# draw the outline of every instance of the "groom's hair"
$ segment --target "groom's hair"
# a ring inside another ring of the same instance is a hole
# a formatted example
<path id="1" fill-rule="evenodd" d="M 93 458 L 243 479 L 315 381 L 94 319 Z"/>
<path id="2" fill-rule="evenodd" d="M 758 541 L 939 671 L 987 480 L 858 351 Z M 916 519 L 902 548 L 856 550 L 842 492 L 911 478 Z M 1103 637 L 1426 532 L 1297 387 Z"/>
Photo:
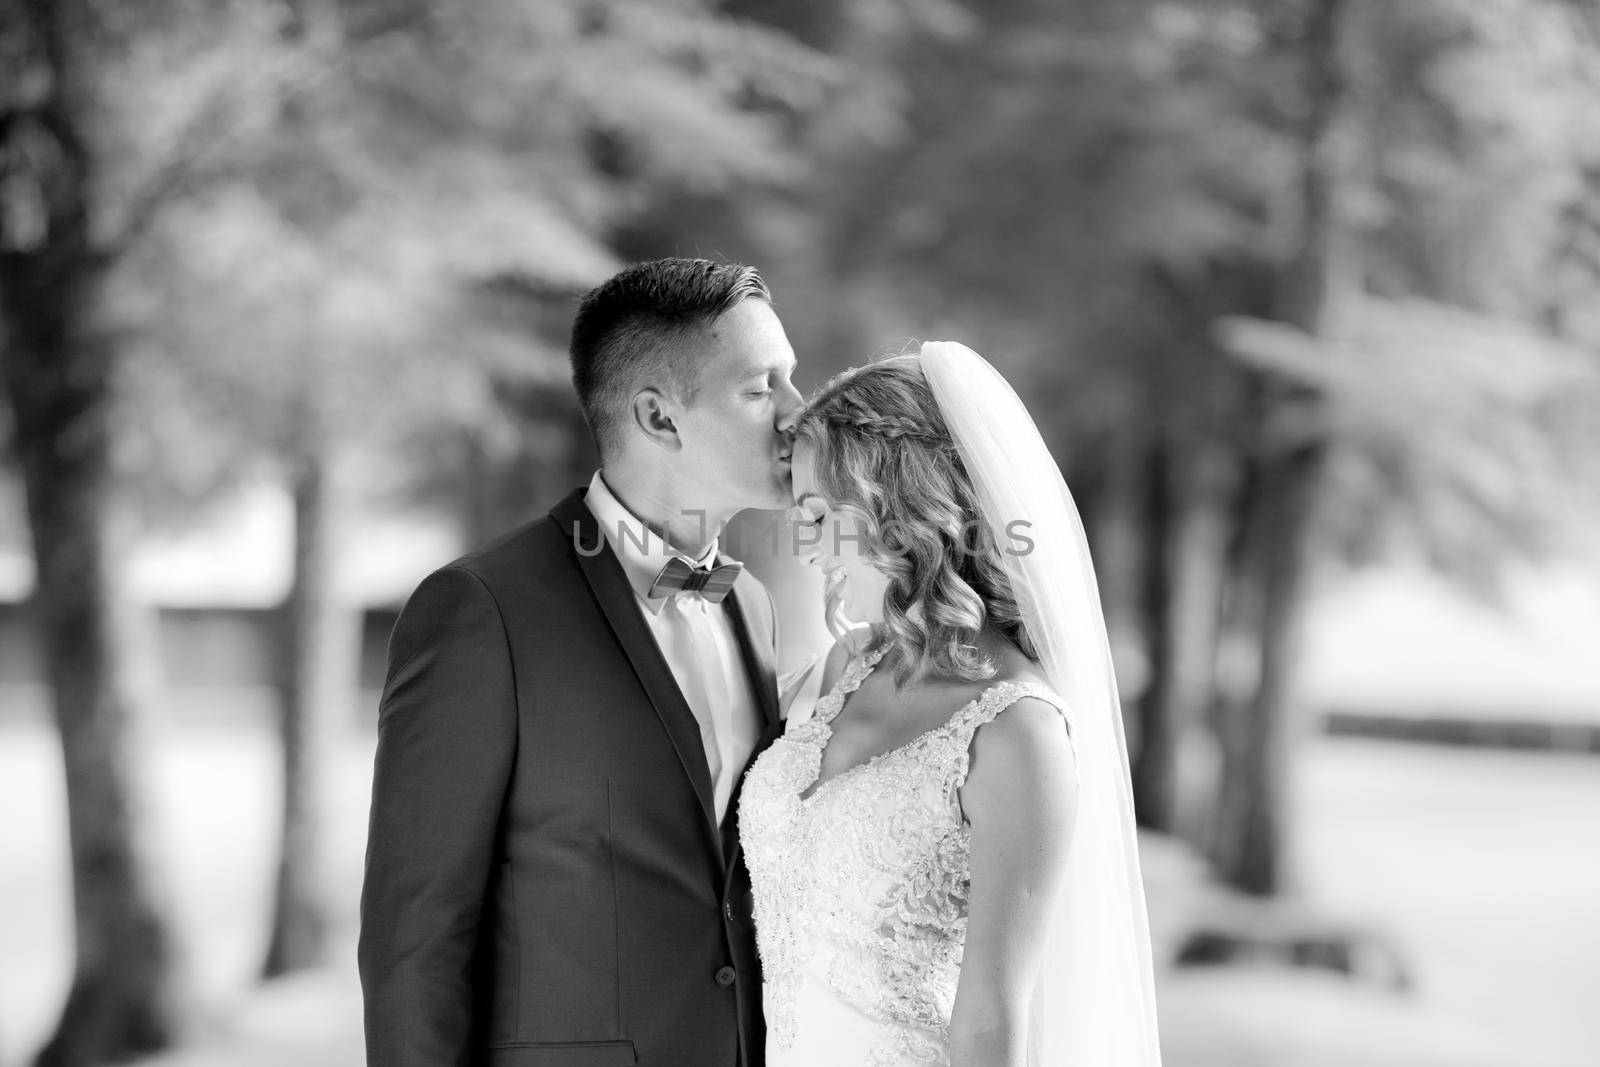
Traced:
<path id="1" fill-rule="evenodd" d="M 720 316 L 747 298 L 771 300 L 770 292 L 757 270 L 750 266 L 685 258 L 666 258 L 631 265 L 582 297 L 572 330 L 569 353 L 574 386 L 592 434 L 604 461 L 619 447 L 633 397 L 642 388 L 653 387 L 684 401 L 692 401 L 699 388 L 700 335 Z"/>

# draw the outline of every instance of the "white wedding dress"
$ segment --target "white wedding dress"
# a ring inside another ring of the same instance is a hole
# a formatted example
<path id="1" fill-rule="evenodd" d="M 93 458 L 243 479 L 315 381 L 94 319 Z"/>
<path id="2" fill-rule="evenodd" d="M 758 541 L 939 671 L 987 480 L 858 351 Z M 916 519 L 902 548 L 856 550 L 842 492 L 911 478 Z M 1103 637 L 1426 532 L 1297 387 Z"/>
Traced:
<path id="1" fill-rule="evenodd" d="M 883 655 L 876 651 L 850 661 L 834 688 L 820 699 L 812 716 L 788 729 L 753 765 L 743 786 L 739 815 L 743 847 L 753 886 L 758 944 L 763 965 L 768 1067 L 902 1067 L 949 1064 L 948 1029 L 962 960 L 968 909 L 970 835 L 959 805 L 958 790 L 967 777 L 970 745 L 977 730 L 1022 697 L 1038 697 L 1060 709 L 1061 699 L 1036 683 L 995 683 L 934 730 L 817 785 L 823 751 L 832 734 L 831 722 Z"/>

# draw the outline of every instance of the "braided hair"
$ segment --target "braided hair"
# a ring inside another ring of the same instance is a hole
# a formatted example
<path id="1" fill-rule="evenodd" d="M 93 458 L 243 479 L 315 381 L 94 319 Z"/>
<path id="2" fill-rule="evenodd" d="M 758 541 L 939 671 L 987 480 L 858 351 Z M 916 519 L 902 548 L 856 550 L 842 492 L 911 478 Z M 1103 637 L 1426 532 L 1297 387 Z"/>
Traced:
<path id="1" fill-rule="evenodd" d="M 915 354 L 899 354 L 844 371 L 830 379 L 812 397 L 796 423 L 796 438 L 814 449 L 817 482 L 834 508 L 854 514 L 863 528 L 863 552 L 889 579 L 884 605 L 886 657 L 898 685 L 930 675 L 976 681 L 992 678 L 998 666 L 976 641 L 990 625 L 1036 659 L 1034 647 L 1022 625 L 1013 590 L 1001 564 L 998 549 L 980 517 L 976 494 Z"/>

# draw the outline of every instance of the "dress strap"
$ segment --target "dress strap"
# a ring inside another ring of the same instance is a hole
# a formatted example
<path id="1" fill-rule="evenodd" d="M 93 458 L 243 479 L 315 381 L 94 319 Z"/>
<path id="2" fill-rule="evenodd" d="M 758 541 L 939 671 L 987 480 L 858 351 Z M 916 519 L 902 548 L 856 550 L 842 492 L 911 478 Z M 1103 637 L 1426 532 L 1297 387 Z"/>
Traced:
<path id="1" fill-rule="evenodd" d="M 884 646 L 857 657 L 852 657 L 848 662 L 838 681 L 825 697 L 816 706 L 811 721 L 821 724 L 827 724 L 840 712 L 847 697 L 863 683 L 888 650 Z"/>
<path id="2" fill-rule="evenodd" d="M 952 730 L 968 744 L 978 728 L 991 721 L 1003 711 L 1021 699 L 1033 697 L 1050 704 L 1060 714 L 1070 733 L 1072 729 L 1071 717 L 1061 697 L 1046 686 L 1036 682 L 1008 681 L 993 685 L 958 713 L 951 723 Z"/>
<path id="3" fill-rule="evenodd" d="M 970 769 L 971 747 L 976 731 L 1021 699 L 1033 697 L 1048 703 L 1060 714 L 1067 729 L 1070 743 L 1073 723 L 1062 699 L 1049 688 L 1039 683 L 1008 681 L 992 686 L 956 715 L 948 725 L 951 735 L 951 762 L 947 764 L 944 795 L 957 822 L 965 823 L 965 815 L 959 799 L 959 790 L 965 783 Z"/>

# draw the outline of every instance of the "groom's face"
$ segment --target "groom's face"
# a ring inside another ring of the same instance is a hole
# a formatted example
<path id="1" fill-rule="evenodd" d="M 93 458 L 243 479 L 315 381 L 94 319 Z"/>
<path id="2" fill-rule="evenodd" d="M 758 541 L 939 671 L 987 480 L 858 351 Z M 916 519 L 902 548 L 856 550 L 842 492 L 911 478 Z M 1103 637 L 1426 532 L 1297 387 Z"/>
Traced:
<path id="1" fill-rule="evenodd" d="M 732 511 L 747 508 L 784 508 L 790 504 L 791 431 L 804 402 L 790 380 L 796 365 L 795 355 L 777 316 L 764 300 L 748 298 L 721 316 L 708 328 L 695 398 L 677 412 L 675 419 L 683 449 L 681 458 L 698 500 L 710 511 Z"/>

